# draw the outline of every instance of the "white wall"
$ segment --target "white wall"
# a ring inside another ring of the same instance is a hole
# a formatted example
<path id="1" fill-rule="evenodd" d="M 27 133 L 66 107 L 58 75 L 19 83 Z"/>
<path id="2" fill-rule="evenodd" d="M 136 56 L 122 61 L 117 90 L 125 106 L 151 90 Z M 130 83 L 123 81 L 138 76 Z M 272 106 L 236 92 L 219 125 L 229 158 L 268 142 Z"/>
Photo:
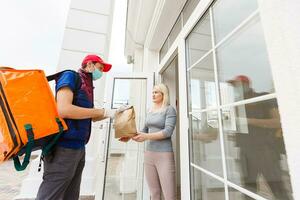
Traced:
<path id="1" fill-rule="evenodd" d="M 111 30 L 112 25 L 113 3 L 115 1 L 106 0 L 102 0 L 98 1 L 94 0 L 81 1 L 77 0 L 72 0 L 71 3 L 65 28 L 64 39 L 62 44 L 62 48 L 60 57 L 58 65 L 59 69 L 66 68 L 75 68 L 79 67 L 82 60 L 86 55 L 91 53 L 100 55 L 103 59 L 108 60 L 108 53 Z"/>
<path id="2" fill-rule="evenodd" d="M 300 28 L 299 24 L 300 14 L 300 2 L 296 0 L 287 1 L 277 0 L 267 1 L 263 0 L 259 0 L 260 14 L 265 35 L 266 42 L 271 65 L 275 88 L 281 116 L 281 120 L 288 161 L 289 168 L 294 195 L 294 199 L 300 199 L 300 150 L 299 146 L 300 142 L 300 126 L 298 125 L 300 120 L 300 66 Z"/>
<path id="3" fill-rule="evenodd" d="M 58 70 L 67 69 L 71 69 L 78 70 L 84 57 L 88 54 L 96 54 L 107 61 L 108 59 L 112 25 L 112 21 L 114 5 L 114 1 L 106 0 L 85 0 L 87 1 L 72 0 L 71 3 L 65 28 L 64 39 L 62 45 L 59 62 L 58 63 Z M 97 107 L 103 105 L 104 98 L 105 82 L 106 78 L 105 76 L 100 80 L 94 83 L 95 89 L 94 91 L 95 95 L 94 95 Z"/>
<path id="4" fill-rule="evenodd" d="M 98 54 L 105 60 L 107 60 L 109 52 L 108 51 L 109 47 L 112 23 L 111 24 L 112 18 L 114 1 L 108 0 L 87 0 L 83 1 L 77 0 L 71 0 L 68 16 L 64 32 L 64 38 L 62 44 L 57 71 L 68 69 L 78 70 L 84 57 L 88 54 Z M 104 129 L 101 129 L 101 122 L 93 125 L 91 139 L 86 149 L 86 164 L 84 169 L 81 187 L 81 195 L 87 195 L 91 196 L 95 194 L 95 186 L 97 177 L 95 172 L 100 165 L 95 165 L 101 156 L 99 150 L 101 146 L 100 142 L 101 140 L 100 136 L 103 136 Z M 20 195 L 17 197 L 18 199 L 29 198 L 34 198 L 38 190 L 41 179 L 42 173 L 36 173 L 36 169 L 38 164 L 38 159 L 32 162 L 30 166 L 30 172 L 23 182 Z M 100 107 L 103 103 L 105 84 L 105 76 L 99 81 L 93 83 L 95 87 L 94 92 L 95 106 Z"/>

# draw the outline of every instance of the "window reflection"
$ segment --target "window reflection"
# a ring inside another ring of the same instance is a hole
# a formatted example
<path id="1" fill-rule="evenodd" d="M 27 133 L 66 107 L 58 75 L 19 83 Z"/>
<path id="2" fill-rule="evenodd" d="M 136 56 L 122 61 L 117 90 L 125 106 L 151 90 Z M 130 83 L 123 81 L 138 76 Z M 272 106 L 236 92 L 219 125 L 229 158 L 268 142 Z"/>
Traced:
<path id="1" fill-rule="evenodd" d="M 177 37 L 182 28 L 182 20 L 180 15 L 179 15 L 169 35 L 169 49 Z"/>
<path id="2" fill-rule="evenodd" d="M 195 200 L 225 200 L 224 184 L 213 178 L 203 173 L 197 169 L 193 167 L 191 168 L 192 178 L 192 183 L 193 181 L 192 188 L 192 199 Z"/>
<path id="3" fill-rule="evenodd" d="M 232 107 L 232 103 L 248 99 L 254 101 L 256 97 L 271 98 L 268 94 L 275 94 L 273 80 L 263 32 L 259 15 L 254 13 L 257 9 L 257 0 L 245 0 L 241 1 L 229 0 L 217 0 L 210 10 L 201 19 L 186 39 L 187 53 L 188 93 L 190 118 L 189 116 L 190 152 L 191 162 L 200 167 L 223 177 L 221 157 L 220 129 L 218 125 L 218 120 L 222 120 L 222 128 L 224 135 L 224 144 L 228 180 L 267 199 L 286 200 L 292 199 L 292 191 L 289 174 L 277 103 L 276 99 L 265 100 L 253 103 Z M 222 197 L 214 195 L 208 188 L 216 189 L 218 187 L 207 187 L 202 181 L 214 182 L 205 178 L 198 170 L 192 171 L 191 177 L 193 193 L 193 199 L 222 199 Z M 229 199 L 253 199 L 230 187 L 229 188 Z M 218 43 L 239 26 L 241 27 L 221 44 Z M 217 103 L 217 96 L 222 106 L 221 119 L 218 119 L 220 109 Z M 216 67 L 214 65 L 212 53 L 216 52 Z M 214 26 L 214 36 L 211 31 L 210 20 Z M 212 46 L 212 37 L 216 38 L 216 46 Z M 248 23 L 240 24 L 248 18 Z M 204 109 L 214 110 L 205 113 Z M 215 67 L 217 71 L 217 77 L 215 77 Z M 217 91 L 215 85 L 219 86 Z"/>
<path id="4" fill-rule="evenodd" d="M 238 1 L 234 0 L 221 0 L 216 2 L 213 6 L 213 10 L 214 26 L 216 42 L 218 42 L 222 39 L 241 23 L 244 20 L 258 8 L 257 1 L 258 0 L 242 0 Z"/>
<path id="5" fill-rule="evenodd" d="M 206 108 L 216 107 L 216 91 L 215 87 L 214 70 L 212 54 L 207 55 L 202 61 L 192 68 L 189 72 L 190 84 L 190 88 L 189 88 L 191 96 L 190 103 L 190 107 L 193 112 L 197 112 L 201 109 Z"/>
<path id="6" fill-rule="evenodd" d="M 164 43 L 161 49 L 160 50 L 159 57 L 159 61 L 160 63 L 166 54 L 168 50 L 169 46 L 168 47 L 169 41 L 168 43 L 168 38 L 167 38 Z"/>
<path id="7" fill-rule="evenodd" d="M 225 146 L 228 175 L 228 179 L 246 188 L 247 189 L 264 196 L 272 196 L 276 199 L 288 200 L 291 199 L 291 189 L 287 165 L 285 149 L 280 121 L 280 117 L 276 99 L 273 99 L 244 105 L 243 105 L 222 110 L 223 113 L 230 113 L 227 118 L 223 118 L 225 141 Z M 269 188 L 269 190 L 263 189 L 264 188 Z"/>
<path id="8" fill-rule="evenodd" d="M 192 162 L 195 164 L 213 172 L 221 176 L 223 175 L 222 168 L 222 161 L 220 143 L 219 136 L 218 119 L 218 115 L 216 110 L 214 111 L 198 113 L 195 113 L 190 116 L 191 126 L 192 127 L 191 131 L 192 143 L 191 148 L 192 156 L 191 154 Z"/>
<path id="9" fill-rule="evenodd" d="M 254 199 L 244 194 L 239 191 L 234 189 L 234 188 L 229 187 L 228 190 L 229 196 L 229 200 L 254 200 Z"/>
<path id="10" fill-rule="evenodd" d="M 221 96 L 221 103 L 225 104 L 241 100 L 250 98 L 250 96 L 243 96 L 243 92 L 249 88 L 244 87 L 243 83 L 248 83 L 249 87 L 256 91 L 258 97 L 259 96 L 274 92 L 272 75 L 261 25 L 259 18 L 255 18 L 253 21 L 237 33 L 230 39 L 217 49 L 217 59 L 219 80 L 221 84 L 220 88 Z M 233 83 L 240 84 L 239 87 L 233 87 Z"/>
<path id="11" fill-rule="evenodd" d="M 182 12 L 183 14 L 183 24 L 185 25 L 187 21 L 191 15 L 195 8 L 198 4 L 200 0 L 187 0 Z"/>
<path id="12" fill-rule="evenodd" d="M 209 15 L 206 15 L 192 31 L 189 35 L 187 40 L 186 42 L 188 50 L 188 65 L 189 67 L 206 54 L 212 48 L 211 31 L 210 20 Z"/>

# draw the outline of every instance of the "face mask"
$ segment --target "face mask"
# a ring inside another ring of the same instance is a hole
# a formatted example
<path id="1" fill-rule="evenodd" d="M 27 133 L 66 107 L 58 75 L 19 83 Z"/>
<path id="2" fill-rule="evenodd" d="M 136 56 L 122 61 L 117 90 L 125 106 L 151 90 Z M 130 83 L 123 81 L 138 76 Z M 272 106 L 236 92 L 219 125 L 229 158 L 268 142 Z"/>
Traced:
<path id="1" fill-rule="evenodd" d="M 97 80 L 101 78 L 103 74 L 100 70 L 96 68 L 92 73 L 92 76 L 93 80 Z"/>

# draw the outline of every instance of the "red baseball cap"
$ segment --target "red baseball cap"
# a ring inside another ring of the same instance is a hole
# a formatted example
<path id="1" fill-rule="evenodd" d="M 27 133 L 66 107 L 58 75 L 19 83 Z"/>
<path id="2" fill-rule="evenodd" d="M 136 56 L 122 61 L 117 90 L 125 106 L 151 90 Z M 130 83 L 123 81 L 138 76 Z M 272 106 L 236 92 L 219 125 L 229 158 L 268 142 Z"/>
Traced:
<path id="1" fill-rule="evenodd" d="M 103 72 L 107 72 L 111 69 L 112 65 L 105 62 L 98 56 L 96 55 L 88 55 L 83 59 L 82 64 L 82 66 L 86 65 L 89 61 L 95 62 L 99 62 L 99 63 L 103 64 L 104 68 L 103 67 Z"/>
<path id="2" fill-rule="evenodd" d="M 250 81 L 248 77 L 244 75 L 239 75 L 234 78 L 234 79 L 226 81 L 227 82 L 233 84 L 237 83 L 238 82 L 243 83 L 250 84 Z"/>

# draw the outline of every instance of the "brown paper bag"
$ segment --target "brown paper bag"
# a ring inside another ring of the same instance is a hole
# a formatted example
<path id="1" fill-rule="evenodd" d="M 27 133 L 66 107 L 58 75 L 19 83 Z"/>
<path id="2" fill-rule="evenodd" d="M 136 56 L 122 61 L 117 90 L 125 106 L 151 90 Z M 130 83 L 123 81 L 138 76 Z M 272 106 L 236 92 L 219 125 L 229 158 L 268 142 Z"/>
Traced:
<path id="1" fill-rule="evenodd" d="M 115 115 L 114 125 L 115 131 L 115 138 L 127 137 L 131 137 L 135 136 L 137 132 L 135 118 L 135 114 L 133 106 L 130 107 L 130 108 L 121 112 L 117 112 Z"/>

